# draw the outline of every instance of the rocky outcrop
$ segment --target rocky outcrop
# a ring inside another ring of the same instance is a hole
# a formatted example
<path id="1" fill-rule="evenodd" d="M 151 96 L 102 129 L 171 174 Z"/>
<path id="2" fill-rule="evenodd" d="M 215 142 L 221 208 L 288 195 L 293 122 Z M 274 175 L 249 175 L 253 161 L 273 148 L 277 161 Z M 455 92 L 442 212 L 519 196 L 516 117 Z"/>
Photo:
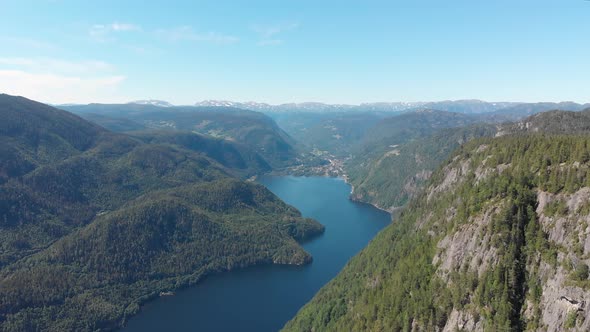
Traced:
<path id="1" fill-rule="evenodd" d="M 584 209 L 590 203 L 590 188 L 585 187 L 572 194 L 555 194 L 539 191 L 537 197 L 538 204 L 536 212 L 549 240 L 560 248 L 557 254 L 557 265 L 553 266 L 545 262 L 540 263 L 539 272 L 540 280 L 545 280 L 540 305 L 542 321 L 548 331 L 560 331 L 566 328 L 573 328 L 580 331 L 590 331 L 590 312 L 586 306 L 590 299 L 590 290 L 587 283 L 577 281 L 574 273 L 575 269 L 583 264 L 589 265 L 590 247 L 590 217 Z M 548 215 L 549 207 L 557 202 L 564 207 L 560 213 Z"/>
<path id="2" fill-rule="evenodd" d="M 471 165 L 469 160 L 462 160 L 457 164 L 453 163 L 446 167 L 443 172 L 444 176 L 442 182 L 428 189 L 428 201 L 431 201 L 436 195 L 444 192 L 449 190 L 461 181 L 465 180 Z"/>
<path id="3" fill-rule="evenodd" d="M 465 311 L 461 311 L 453 309 L 442 331 L 443 332 L 468 331 L 483 331 L 484 329 L 482 322 L 476 319 L 472 314 Z"/>
<path id="4" fill-rule="evenodd" d="M 536 135 L 487 139 L 467 143 L 444 165 L 433 174 L 424 190 L 412 200 L 391 226 L 386 229 L 289 323 L 287 330 L 356 331 L 590 331 L 590 151 L 590 138 L 583 136 L 548 136 Z"/>
<path id="5" fill-rule="evenodd" d="M 491 267 L 495 265 L 497 261 L 497 249 L 491 243 L 492 236 L 487 230 L 492 218 L 500 210 L 495 204 L 481 214 L 470 218 L 469 222 L 460 226 L 458 230 L 444 237 L 437 245 L 438 251 L 433 259 L 432 264 L 437 267 L 437 274 L 448 282 L 448 277 L 451 272 L 460 270 L 474 272 L 480 277 Z"/>

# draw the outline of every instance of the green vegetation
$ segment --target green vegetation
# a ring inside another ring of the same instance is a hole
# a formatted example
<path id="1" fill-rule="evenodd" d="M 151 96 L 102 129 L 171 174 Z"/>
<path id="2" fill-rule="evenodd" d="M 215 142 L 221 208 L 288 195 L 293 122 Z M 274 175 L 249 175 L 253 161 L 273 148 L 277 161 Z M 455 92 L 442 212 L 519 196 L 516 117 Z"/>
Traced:
<path id="1" fill-rule="evenodd" d="M 459 148 L 446 164 L 435 172 L 428 183 L 428 189 L 412 200 L 396 221 L 377 236 L 360 254 L 353 258 L 340 274 L 319 292 L 285 327 L 285 331 L 387 331 L 436 330 L 445 326 L 453 310 L 465 311 L 486 330 L 534 330 L 540 327 L 539 304 L 542 292 L 538 267 L 542 260 L 555 267 L 555 258 L 559 248 L 547 239 L 535 212 L 537 201 L 536 191 L 540 189 L 552 193 L 572 193 L 590 183 L 590 164 L 584 158 L 590 148 L 590 136 L 560 136 L 531 135 L 480 139 L 475 139 Z M 496 263 L 479 275 L 465 263 L 450 271 L 441 270 L 441 265 L 433 262 L 440 249 L 439 245 L 445 237 L 452 236 L 468 225 L 480 225 L 488 213 L 492 218 L 485 228 L 485 235 L 491 237 L 487 246 L 478 246 L 478 251 L 492 253 Z M 532 307 L 531 316 L 524 316 L 525 298 Z"/>
<path id="2" fill-rule="evenodd" d="M 348 163 L 347 168 L 349 179 L 354 188 L 354 199 L 364 202 L 368 202 L 387 209 L 404 206 L 412 197 L 418 193 L 429 178 L 431 173 L 460 145 L 474 138 L 492 136 L 496 131 L 493 125 L 474 125 L 462 128 L 444 129 L 424 138 L 419 138 L 408 142 L 390 146 L 388 151 L 374 158 L 362 154 Z"/>
<path id="3" fill-rule="evenodd" d="M 146 127 L 136 122 L 123 118 L 118 118 L 110 117 L 98 114 L 90 113 L 85 113 L 80 115 L 80 116 L 89 121 L 99 125 L 111 131 L 118 132 L 128 132 L 142 130 L 148 129 Z"/>
<path id="4" fill-rule="evenodd" d="M 575 279 L 581 281 L 587 280 L 589 276 L 589 269 L 588 265 L 584 263 L 581 263 L 577 265 L 575 269 L 574 276 Z"/>
<path id="5" fill-rule="evenodd" d="M 563 200 L 556 200 L 549 203 L 545 206 L 544 213 L 545 215 L 551 217 L 558 216 L 564 216 L 568 214 L 568 208 L 566 204 Z"/>
<path id="6" fill-rule="evenodd" d="M 370 129 L 362 139 L 360 143 L 355 146 L 352 153 L 358 158 L 375 157 L 389 150 L 390 145 L 396 145 L 405 143 L 413 140 L 431 135 L 441 129 L 462 127 L 477 122 L 477 118 L 469 115 L 427 109 L 406 113 L 393 117 L 385 118 Z"/>
<path id="7" fill-rule="evenodd" d="M 590 201 L 586 201 L 581 204 L 577 210 L 576 213 L 582 216 L 585 216 L 590 214 Z"/>
<path id="8" fill-rule="evenodd" d="M 509 123 L 499 126 L 488 124 L 478 124 L 465 127 L 459 127 L 477 120 L 477 118 L 459 114 L 431 111 L 410 113 L 381 121 L 376 127 L 369 130 L 363 144 L 355 149 L 355 155 L 345 166 L 350 181 L 355 189 L 353 198 L 360 201 L 371 203 L 386 209 L 391 209 L 404 206 L 410 199 L 420 191 L 431 173 L 459 146 L 472 139 L 480 137 L 491 137 L 497 133 L 519 135 L 534 133 L 557 134 L 584 134 L 590 132 L 590 111 L 575 112 L 555 111 L 537 114 L 517 123 Z M 590 160 L 590 152 L 580 156 L 581 163 Z M 547 109 L 548 105 L 533 105 L 532 107 Z M 522 104 L 522 108 L 530 104 Z"/>
<path id="9" fill-rule="evenodd" d="M 121 128 L 126 130 L 130 127 L 129 122 L 138 124 L 146 128 L 162 130 L 177 130 L 193 132 L 247 145 L 253 149 L 273 168 L 282 168 L 299 164 L 311 156 L 302 155 L 302 151 L 291 137 L 278 127 L 272 119 L 261 113 L 233 108 L 217 107 L 203 107 L 181 106 L 161 108 L 150 105 L 128 104 L 91 104 L 89 105 L 66 106 L 62 108 L 85 117 L 100 124 L 108 124 L 113 128 Z"/>
<path id="10" fill-rule="evenodd" d="M 583 105 L 572 102 L 562 102 L 558 103 L 546 102 L 541 102 L 537 103 L 519 103 L 515 105 L 505 107 L 490 113 L 481 115 L 486 118 L 493 118 L 505 121 L 516 121 L 528 116 L 544 112 L 549 113 L 549 111 L 557 110 L 578 111 L 583 110 L 589 106 L 588 104 Z"/>
<path id="11" fill-rule="evenodd" d="M 305 264 L 312 258 L 294 241 L 322 232 L 322 227 L 313 221 L 301 218 L 297 211 L 281 202 L 263 187 L 232 180 L 223 180 L 150 193 L 128 203 L 125 207 L 102 215 L 86 226 L 74 231 L 38 253 L 17 262 L 0 271 L 0 310 L 5 318 L 4 327 L 8 330 L 50 329 L 65 330 L 88 330 L 116 328 L 143 302 L 163 292 L 196 283 L 206 274 L 257 264 L 279 263 L 284 264 Z M 88 306 L 93 310 L 89 316 L 83 309 Z"/>
<path id="12" fill-rule="evenodd" d="M 237 176 L 246 178 L 251 176 L 268 172 L 272 170 L 272 168 L 261 155 L 248 145 L 241 143 L 194 133 L 181 131 L 142 131 L 130 133 L 132 136 L 139 139 L 143 142 L 150 144 L 166 144 L 180 147 L 198 153 L 214 160 L 232 172 Z"/>
<path id="13" fill-rule="evenodd" d="M 235 179 L 270 169 L 253 147 L 185 132 L 139 132 L 134 137 L 110 132 L 69 113 L 19 97 L 0 95 L 0 205 L 0 330 L 13 331 L 84 331 L 109 330 L 122 326 L 128 317 L 138 311 L 141 304 L 163 292 L 194 284 L 208 274 L 256 264 L 305 264 L 312 259 L 296 242 L 323 232 L 323 226 L 304 217 L 262 186 Z"/>
<path id="14" fill-rule="evenodd" d="M 348 157 L 352 151 L 352 147 L 358 144 L 379 121 L 385 118 L 397 115 L 396 113 L 386 113 L 359 111 L 348 112 L 326 113 L 313 113 L 305 112 L 291 113 L 289 112 L 272 114 L 273 117 L 282 128 L 298 141 L 306 145 L 310 148 L 329 153 L 340 158 Z"/>
<path id="15" fill-rule="evenodd" d="M 573 310 L 569 312 L 566 318 L 565 327 L 566 328 L 574 328 L 576 325 L 577 315 L 577 311 L 575 310 Z"/>

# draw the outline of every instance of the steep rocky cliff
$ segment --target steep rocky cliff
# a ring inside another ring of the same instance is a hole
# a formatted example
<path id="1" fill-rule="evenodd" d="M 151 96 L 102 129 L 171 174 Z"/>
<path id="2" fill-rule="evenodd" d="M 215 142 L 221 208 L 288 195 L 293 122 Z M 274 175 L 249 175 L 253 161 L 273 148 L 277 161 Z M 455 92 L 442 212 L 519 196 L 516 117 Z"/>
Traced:
<path id="1" fill-rule="evenodd" d="M 446 331 L 467 330 L 482 331 L 545 330 L 549 331 L 574 330 L 590 330 L 590 282 L 587 277 L 590 259 L 590 136 L 526 134 L 474 140 L 459 148 L 449 160 L 434 173 L 422 193 L 412 200 L 394 223 L 383 231 L 298 313 L 284 328 L 288 331 L 410 331 Z"/>
<path id="2" fill-rule="evenodd" d="M 443 129 L 424 137 L 417 138 L 408 142 L 390 145 L 383 151 L 373 156 L 364 156 L 354 159 L 348 163 L 346 169 L 350 181 L 354 188 L 351 198 L 355 200 L 369 203 L 386 210 L 393 211 L 405 205 L 408 201 L 419 193 L 433 172 L 457 147 L 474 138 L 494 136 L 497 129 L 495 125 L 481 124 L 458 128 Z"/>

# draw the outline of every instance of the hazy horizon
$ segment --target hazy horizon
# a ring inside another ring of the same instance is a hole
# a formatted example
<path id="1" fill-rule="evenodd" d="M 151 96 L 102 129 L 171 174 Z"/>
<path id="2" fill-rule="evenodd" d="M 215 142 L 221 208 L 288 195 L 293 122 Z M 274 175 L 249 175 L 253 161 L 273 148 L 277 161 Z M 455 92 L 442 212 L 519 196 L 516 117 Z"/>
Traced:
<path id="1" fill-rule="evenodd" d="M 356 106 L 382 104 L 423 104 L 447 102 L 469 102 L 467 101 L 490 103 L 512 103 L 517 104 L 540 103 L 575 103 L 583 105 L 590 104 L 589 102 L 570 100 L 548 100 L 526 101 L 489 100 L 475 99 L 454 99 L 419 101 L 405 101 L 401 100 L 385 101 L 368 101 L 355 104 L 349 103 L 332 103 L 321 101 L 308 100 L 287 102 L 271 103 L 262 101 L 250 100 L 232 100 L 210 99 L 198 100 L 192 103 L 184 104 L 177 104 L 165 99 L 142 98 L 134 100 L 115 102 L 112 104 L 126 104 L 147 101 L 156 101 L 167 102 L 175 106 L 194 106 L 197 104 L 207 102 L 229 102 L 241 104 L 246 104 L 250 103 L 263 104 L 271 106 L 277 106 L 293 104 L 320 104 L 338 106 Z M 55 105 L 81 104 L 81 105 L 94 103 L 101 104 L 109 104 L 108 102 L 104 103 L 98 102 L 91 102 L 89 103 L 52 103 L 50 104 Z"/>

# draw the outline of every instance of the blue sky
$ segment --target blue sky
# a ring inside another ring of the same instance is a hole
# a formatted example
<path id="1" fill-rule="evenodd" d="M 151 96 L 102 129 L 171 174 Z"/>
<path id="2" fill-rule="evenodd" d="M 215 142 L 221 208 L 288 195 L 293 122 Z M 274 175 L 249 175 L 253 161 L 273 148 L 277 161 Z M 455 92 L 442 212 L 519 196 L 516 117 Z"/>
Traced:
<path id="1" fill-rule="evenodd" d="M 308 1 L 120 1 L 0 0 L 0 92 L 22 95 L 45 102 L 56 103 L 85 102 L 123 102 L 145 98 L 163 99 L 178 104 L 189 104 L 206 99 L 217 99 L 276 103 L 311 101 L 353 104 L 382 101 L 426 101 L 473 98 L 494 101 L 590 101 L 590 0 L 520 0 Z"/>

